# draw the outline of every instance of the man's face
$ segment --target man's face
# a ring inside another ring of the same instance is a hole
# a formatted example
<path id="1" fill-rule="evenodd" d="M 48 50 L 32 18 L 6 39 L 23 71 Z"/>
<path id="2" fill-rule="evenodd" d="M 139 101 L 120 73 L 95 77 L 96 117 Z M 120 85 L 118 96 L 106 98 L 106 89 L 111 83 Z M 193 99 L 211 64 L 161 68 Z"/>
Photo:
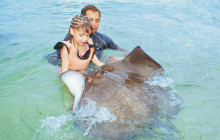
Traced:
<path id="1" fill-rule="evenodd" d="M 93 34 L 97 31 L 99 27 L 100 19 L 99 12 L 98 11 L 94 11 L 94 13 L 92 10 L 88 10 L 87 12 L 86 10 L 86 15 L 89 19 L 90 17 L 90 19 L 92 26 L 93 30 L 92 30 L 91 34 Z"/>

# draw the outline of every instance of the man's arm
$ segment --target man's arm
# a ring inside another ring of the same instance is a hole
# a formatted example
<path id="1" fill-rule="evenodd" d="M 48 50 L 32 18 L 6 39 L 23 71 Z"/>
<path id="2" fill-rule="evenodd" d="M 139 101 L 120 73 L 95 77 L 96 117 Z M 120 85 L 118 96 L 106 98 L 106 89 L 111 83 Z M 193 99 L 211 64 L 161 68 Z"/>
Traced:
<path id="1" fill-rule="evenodd" d="M 107 47 L 110 49 L 117 50 L 121 52 L 122 54 L 127 55 L 128 53 L 126 50 L 120 47 L 112 41 L 112 38 L 111 40 L 110 38 L 109 43 L 107 43 Z"/>
<path id="2" fill-rule="evenodd" d="M 121 52 L 125 55 L 129 54 L 128 53 L 126 50 L 120 47 L 116 44 L 115 44 L 111 38 L 106 35 L 105 35 L 101 33 L 97 32 L 97 36 L 98 35 L 100 40 L 104 42 L 105 48 L 106 49 L 110 49 L 117 50 Z"/>

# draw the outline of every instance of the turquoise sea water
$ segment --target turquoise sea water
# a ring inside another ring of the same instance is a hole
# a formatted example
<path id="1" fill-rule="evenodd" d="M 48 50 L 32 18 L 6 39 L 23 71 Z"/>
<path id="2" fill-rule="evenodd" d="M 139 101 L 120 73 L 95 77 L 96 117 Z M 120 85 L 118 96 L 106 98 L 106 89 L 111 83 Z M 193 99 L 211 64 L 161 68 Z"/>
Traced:
<path id="1" fill-rule="evenodd" d="M 66 35 L 71 18 L 80 13 L 81 8 L 87 4 L 94 4 L 101 10 L 102 14 L 99 31 L 108 35 L 120 46 L 130 51 L 136 46 L 141 46 L 143 50 L 161 64 L 165 70 L 168 77 L 172 78 L 174 82 L 174 88 L 183 99 L 181 112 L 171 121 L 179 131 L 180 135 L 179 139 L 189 140 L 190 139 L 212 140 L 219 139 L 220 121 L 220 89 L 219 87 L 220 77 L 220 1 L 218 0 L 150 0 L 141 0 L 137 1 L 131 0 L 90 0 L 86 1 L 76 0 L 71 0 L 29 1 L 1 0 L 0 5 L 0 93 L 0 140 L 44 139 L 88 139 L 83 133 L 73 127 L 73 121 L 69 108 L 72 104 L 73 98 L 65 89 L 57 74 L 56 67 L 47 63 L 45 56 L 50 53 L 54 52 L 53 47 L 56 42 L 62 40 Z M 109 55 L 118 55 L 115 51 L 106 51 L 105 53 Z"/>

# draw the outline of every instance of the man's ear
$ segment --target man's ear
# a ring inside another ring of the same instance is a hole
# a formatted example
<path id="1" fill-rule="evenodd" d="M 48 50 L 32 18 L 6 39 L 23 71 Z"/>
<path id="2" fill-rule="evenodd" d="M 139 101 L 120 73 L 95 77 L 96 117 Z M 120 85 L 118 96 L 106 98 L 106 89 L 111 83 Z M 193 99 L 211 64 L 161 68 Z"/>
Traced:
<path id="1" fill-rule="evenodd" d="M 70 34 L 73 35 L 74 35 L 74 31 L 73 28 L 70 28 Z"/>

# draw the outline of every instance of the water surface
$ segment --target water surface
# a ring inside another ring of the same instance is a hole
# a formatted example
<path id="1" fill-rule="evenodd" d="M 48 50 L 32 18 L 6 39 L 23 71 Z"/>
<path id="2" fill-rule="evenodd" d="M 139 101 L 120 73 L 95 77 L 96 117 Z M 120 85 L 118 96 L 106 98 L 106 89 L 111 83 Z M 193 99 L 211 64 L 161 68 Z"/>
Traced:
<path id="1" fill-rule="evenodd" d="M 102 14 L 99 31 L 108 35 L 120 46 L 130 51 L 136 46 L 141 46 L 143 50 L 161 64 L 165 70 L 168 77 L 172 78 L 174 82 L 174 88 L 183 99 L 182 111 L 171 121 L 179 131 L 180 135 L 180 139 L 218 139 L 220 135 L 218 132 L 220 129 L 220 91 L 219 87 L 220 71 L 220 6 L 220 0 L 183 0 L 179 1 L 175 0 L 150 0 L 146 1 L 142 0 L 138 1 L 130 0 L 126 1 L 122 0 L 91 0 L 87 1 L 71 0 L 29 1 L 2 0 L 0 4 L 0 49 L 0 110 L 0 139 L 88 139 L 83 133 L 73 127 L 73 121 L 70 114 L 69 108 L 72 104 L 73 98 L 66 90 L 57 73 L 56 67 L 47 63 L 45 56 L 50 53 L 54 52 L 53 47 L 56 42 L 62 40 L 66 34 L 72 17 L 80 13 L 81 8 L 85 5 L 90 3 L 94 4 L 101 10 Z M 113 51 L 106 51 L 106 55 L 118 55 L 118 53 Z"/>

